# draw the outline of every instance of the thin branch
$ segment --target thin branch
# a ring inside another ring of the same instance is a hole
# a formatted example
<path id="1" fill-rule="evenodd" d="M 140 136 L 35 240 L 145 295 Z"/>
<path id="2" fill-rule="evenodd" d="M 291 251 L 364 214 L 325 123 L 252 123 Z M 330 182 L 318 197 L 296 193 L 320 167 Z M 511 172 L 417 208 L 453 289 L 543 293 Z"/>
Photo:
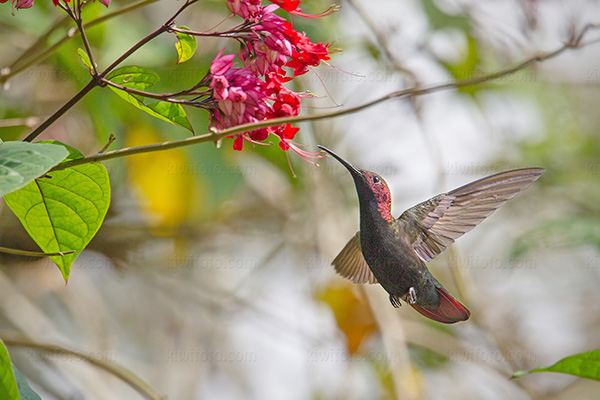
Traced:
<path id="1" fill-rule="evenodd" d="M 166 101 L 176 103 L 185 103 L 185 101 L 171 98 L 175 93 L 171 93 L 159 94 L 140 90 L 124 86 L 113 82 L 105 78 L 101 78 L 101 82 L 107 85 L 126 92 L 133 95 L 137 95 L 148 98 Z"/>
<path id="2" fill-rule="evenodd" d="M 206 37 L 225 37 L 233 35 L 238 35 L 242 33 L 251 33 L 255 32 L 250 27 L 256 24 L 249 25 L 245 23 L 239 27 L 233 28 L 229 30 L 225 31 L 217 32 L 201 32 L 189 30 L 181 29 L 176 27 L 172 27 L 169 32 L 174 32 L 188 34 L 193 36 Z"/>
<path id="3" fill-rule="evenodd" d="M 195 3 L 199 1 L 197 0 L 186 0 L 185 4 L 181 7 L 179 9 L 164 25 L 172 25 L 175 20 L 186 8 Z"/>
<path id="4" fill-rule="evenodd" d="M 79 7 L 76 7 L 79 11 L 75 21 L 82 39 L 86 52 L 90 60 L 93 72 L 93 77 L 97 77 L 99 74 L 93 53 L 87 35 L 85 31 L 84 26 L 82 19 L 81 14 L 83 3 L 79 3 Z"/>
<path id="5" fill-rule="evenodd" d="M 76 357 L 85 361 L 106 371 L 120 379 L 146 398 L 152 400 L 164 400 L 164 398 L 154 389 L 140 378 L 128 370 L 114 363 L 90 356 L 91 355 L 67 349 L 59 346 L 36 342 L 23 337 L 9 336 L 2 335 L 2 341 L 8 346 L 33 348 L 51 353 L 68 355 Z"/>
<path id="6" fill-rule="evenodd" d="M 286 123 L 295 123 L 332 118 L 361 111 L 391 99 L 408 98 L 440 91 L 479 84 L 513 74 L 529 66 L 555 57 L 569 49 L 580 48 L 596 41 L 585 43 L 581 42 L 585 33 L 592 28 L 596 28 L 600 26 L 591 24 L 584 27 L 582 31 L 571 40 L 556 50 L 545 53 L 541 53 L 530 58 L 513 67 L 496 72 L 465 80 L 403 90 L 390 93 L 384 96 L 361 105 L 334 112 L 316 115 L 277 118 L 259 122 L 240 125 L 224 130 L 178 140 L 116 150 L 102 154 L 97 154 L 63 163 L 54 167 L 51 171 L 62 170 L 73 166 L 112 159 L 131 155 L 171 149 L 207 142 L 216 142 L 220 139 L 240 133 L 265 127 L 276 126 Z"/>
<path id="7" fill-rule="evenodd" d="M 109 136 L 107 143 L 106 143 L 98 153 L 101 154 L 105 152 L 114 141 L 115 141 L 116 137 L 111 133 Z"/>
<path id="8" fill-rule="evenodd" d="M 46 253 L 42 252 L 32 251 L 21 250 L 3 247 L 0 246 L 0 253 L 10 254 L 15 255 L 31 257 L 35 257 L 58 256 L 62 256 L 73 253 L 77 250 L 65 251 L 67 252 Z"/>
<path id="9" fill-rule="evenodd" d="M 187 0 L 175 13 L 171 18 L 160 27 L 152 33 L 141 40 L 137 43 L 125 53 L 114 62 L 99 75 L 99 78 L 103 78 L 111 71 L 117 66 L 130 56 L 136 51 L 148 42 L 163 33 L 167 32 L 170 28 L 176 18 L 188 7 L 193 4 L 199 0 Z"/>
<path id="10" fill-rule="evenodd" d="M 206 104 L 197 99 L 203 98 L 203 100 L 210 96 L 210 92 L 206 91 L 195 92 L 190 89 L 175 93 L 169 93 L 159 94 L 140 90 L 124 86 L 113 82 L 105 78 L 101 78 L 100 81 L 107 85 L 126 92 L 130 94 L 172 103 L 197 107 L 206 108 Z M 176 96 L 194 96 L 194 99 L 175 99 Z"/>

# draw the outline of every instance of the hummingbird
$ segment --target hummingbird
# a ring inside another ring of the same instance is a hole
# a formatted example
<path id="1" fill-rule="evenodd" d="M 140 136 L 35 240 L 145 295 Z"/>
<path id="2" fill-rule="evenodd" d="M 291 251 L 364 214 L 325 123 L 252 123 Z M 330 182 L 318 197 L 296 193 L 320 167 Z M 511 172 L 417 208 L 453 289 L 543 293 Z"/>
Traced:
<path id="1" fill-rule="evenodd" d="M 546 171 L 542 168 L 530 168 L 516 169 L 498 173 L 475 181 L 448 192 L 440 194 L 408 209 L 397 219 L 391 215 L 391 194 L 386 182 L 378 174 L 357 168 L 325 146 L 317 146 L 340 162 L 350 173 L 354 181 L 359 198 L 360 214 L 360 229 L 350 240 L 332 262 L 337 273 L 355 283 L 378 283 L 387 291 L 392 306 L 400 308 L 402 299 L 424 316 L 439 322 L 449 324 L 467 320 L 470 316 L 470 311 L 453 297 L 432 275 L 425 264 L 433 259 L 457 239 L 472 229 L 506 202 L 528 187 Z"/>

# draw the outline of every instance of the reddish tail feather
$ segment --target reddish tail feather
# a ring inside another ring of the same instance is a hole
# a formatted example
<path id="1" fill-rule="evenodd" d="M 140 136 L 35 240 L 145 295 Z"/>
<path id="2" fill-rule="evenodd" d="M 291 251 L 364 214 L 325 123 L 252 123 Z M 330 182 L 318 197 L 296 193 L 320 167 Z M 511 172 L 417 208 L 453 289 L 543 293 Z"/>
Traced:
<path id="1" fill-rule="evenodd" d="M 449 324 L 467 320 L 470 316 L 470 311 L 450 295 L 447 291 L 440 287 L 436 287 L 436 290 L 439 296 L 440 303 L 438 307 L 434 309 L 430 309 L 410 304 L 414 309 L 426 317 L 439 322 Z"/>

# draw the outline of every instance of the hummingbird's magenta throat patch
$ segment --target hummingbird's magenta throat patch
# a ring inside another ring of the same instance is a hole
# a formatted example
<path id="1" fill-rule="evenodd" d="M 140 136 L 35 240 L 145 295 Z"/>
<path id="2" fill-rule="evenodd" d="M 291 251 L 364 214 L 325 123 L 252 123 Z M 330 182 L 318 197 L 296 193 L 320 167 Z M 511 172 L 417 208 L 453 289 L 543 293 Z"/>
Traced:
<path id="1" fill-rule="evenodd" d="M 389 222 L 395 221 L 391 214 L 391 194 L 389 188 L 383 178 L 379 183 L 375 184 L 371 183 L 371 188 L 373 192 L 378 206 L 378 210 L 384 219 Z"/>
<path id="2" fill-rule="evenodd" d="M 389 222 L 393 222 L 395 220 L 394 219 L 391 214 L 391 208 L 389 204 L 378 203 L 378 209 L 384 219 Z"/>

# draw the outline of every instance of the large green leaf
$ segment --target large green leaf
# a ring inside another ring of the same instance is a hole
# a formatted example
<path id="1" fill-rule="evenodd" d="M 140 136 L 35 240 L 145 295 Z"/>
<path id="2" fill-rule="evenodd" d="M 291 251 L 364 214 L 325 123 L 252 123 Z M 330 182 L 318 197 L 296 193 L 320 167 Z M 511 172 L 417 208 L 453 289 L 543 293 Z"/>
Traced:
<path id="1" fill-rule="evenodd" d="M 186 33 L 176 32 L 178 38 L 178 42 L 176 43 L 176 47 L 178 54 L 178 63 L 182 63 L 188 60 L 192 57 L 196 50 L 197 46 L 197 42 L 195 36 Z M 189 30 L 190 29 L 184 26 L 177 27 L 181 29 Z"/>
<path id="2" fill-rule="evenodd" d="M 146 104 L 145 100 L 142 96 L 131 94 L 121 89 L 111 86 L 108 87 L 125 100 L 139 109 L 155 117 L 165 121 L 185 128 L 193 133 L 193 129 L 182 106 L 179 104 L 163 101 L 150 104 Z M 124 87 L 145 91 L 156 83 L 159 79 L 158 75 L 151 71 L 140 67 L 130 66 L 120 68 L 108 74 L 105 78 Z"/>
<path id="3" fill-rule="evenodd" d="M 0 339 L 0 399 L 5 400 L 19 400 L 21 399 L 13 371 L 12 365 L 9 354 L 3 342 Z"/>
<path id="4" fill-rule="evenodd" d="M 19 393 L 21 397 L 21 400 L 42 400 L 40 396 L 30 387 L 26 379 L 20 372 L 13 364 L 13 370 L 15 377 Z"/>
<path id="5" fill-rule="evenodd" d="M 516 378 L 535 372 L 552 372 L 563 373 L 594 380 L 600 380 L 600 350 L 595 350 L 589 352 L 573 355 L 562 359 L 553 365 L 548 367 L 540 367 L 527 371 L 517 371 L 511 378 Z"/>
<path id="6" fill-rule="evenodd" d="M 110 201 L 110 187 L 108 175 L 104 166 L 98 162 L 76 166 L 62 170 L 50 172 L 44 177 L 37 179 L 21 189 L 5 196 L 6 203 L 17 216 L 29 234 L 44 252 L 63 252 L 75 249 L 75 253 L 50 257 L 60 269 L 66 282 L 70 272 L 71 264 L 94 236 L 104 220 Z M 62 144 L 69 152 L 68 160 L 82 158 L 81 152 Z M 53 144 L 61 144 L 54 140 Z"/>
<path id="7" fill-rule="evenodd" d="M 45 144 L 13 141 L 5 142 L 0 142 L 0 197 L 23 187 L 35 179 L 43 175 L 49 170 L 67 157 L 69 153 L 64 147 L 52 144 Z"/>

